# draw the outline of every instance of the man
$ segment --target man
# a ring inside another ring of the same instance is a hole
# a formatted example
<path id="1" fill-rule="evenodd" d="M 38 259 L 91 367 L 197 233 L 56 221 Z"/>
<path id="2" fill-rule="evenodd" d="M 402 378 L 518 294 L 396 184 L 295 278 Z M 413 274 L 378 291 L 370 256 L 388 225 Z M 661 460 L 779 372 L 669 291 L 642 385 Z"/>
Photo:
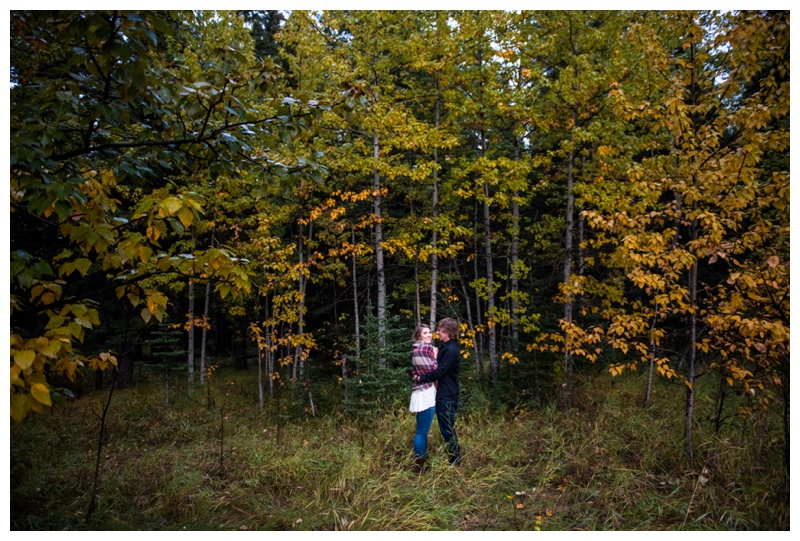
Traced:
<path id="1" fill-rule="evenodd" d="M 451 465 L 458 465 L 461 460 L 461 452 L 454 426 L 459 398 L 459 387 L 458 378 L 460 362 L 460 352 L 457 340 L 460 328 L 457 322 L 450 318 L 440 320 L 437 330 L 439 337 L 444 343 L 439 350 L 437 358 L 438 367 L 434 370 L 412 377 L 415 383 L 439 382 L 436 394 L 436 412 L 438 424 L 443 438 L 447 445 L 450 454 L 449 461 Z"/>

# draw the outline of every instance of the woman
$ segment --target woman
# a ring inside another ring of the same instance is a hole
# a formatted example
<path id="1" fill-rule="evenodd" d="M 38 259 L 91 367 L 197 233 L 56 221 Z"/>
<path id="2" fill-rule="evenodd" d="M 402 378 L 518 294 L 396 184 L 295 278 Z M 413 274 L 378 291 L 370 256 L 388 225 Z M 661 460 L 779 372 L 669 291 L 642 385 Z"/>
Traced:
<path id="1" fill-rule="evenodd" d="M 412 383 L 412 390 L 410 404 L 410 411 L 416 413 L 416 431 L 413 446 L 416 459 L 414 468 L 417 473 L 421 472 L 427 459 L 427 436 L 435 414 L 436 394 L 436 383 Z M 412 350 L 412 377 L 421 375 L 436 369 L 438 349 L 431 344 L 433 336 L 430 327 L 426 325 L 418 325 L 413 335 L 414 344 Z"/>

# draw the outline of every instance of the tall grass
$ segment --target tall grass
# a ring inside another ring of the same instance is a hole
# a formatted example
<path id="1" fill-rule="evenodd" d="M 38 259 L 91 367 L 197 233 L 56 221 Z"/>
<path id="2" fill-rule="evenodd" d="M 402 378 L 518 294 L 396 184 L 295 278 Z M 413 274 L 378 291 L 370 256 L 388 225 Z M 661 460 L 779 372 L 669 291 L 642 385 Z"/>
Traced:
<path id="1" fill-rule="evenodd" d="M 583 384 L 578 407 L 567 416 L 555 406 L 490 413 L 486 407 L 474 407 L 458 414 L 457 427 L 465 458 L 461 466 L 451 468 L 435 422 L 429 440 L 430 468 L 423 476 L 411 472 L 414 417 L 401 406 L 358 420 L 335 411 L 312 418 L 281 416 L 279 432 L 272 404 L 258 412 L 253 375 L 235 372 L 219 374 L 214 382 L 215 406 L 210 409 L 185 395 L 174 395 L 166 412 L 160 384 L 116 392 L 108 418 L 108 434 L 103 449 L 97 511 L 85 521 L 92 485 L 102 393 L 87 396 L 11 428 L 11 528 L 18 530 L 654 530 L 780 530 L 789 528 L 788 481 L 781 461 L 779 420 L 763 415 L 714 435 L 699 406 L 697 465 L 691 470 L 682 459 L 682 394 L 668 384 L 659 385 L 651 405 L 641 405 L 643 381 L 635 377 L 612 379 L 600 375 Z"/>

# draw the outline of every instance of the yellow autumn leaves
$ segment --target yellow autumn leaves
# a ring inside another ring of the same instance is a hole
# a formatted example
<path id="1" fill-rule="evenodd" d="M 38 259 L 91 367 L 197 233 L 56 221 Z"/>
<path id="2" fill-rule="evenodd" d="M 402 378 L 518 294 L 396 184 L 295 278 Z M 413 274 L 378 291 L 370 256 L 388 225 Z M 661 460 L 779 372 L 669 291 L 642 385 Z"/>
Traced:
<path id="1" fill-rule="evenodd" d="M 116 358 L 106 351 L 96 356 L 88 357 L 72 354 L 72 340 L 83 336 L 83 327 L 98 324 L 97 314 L 94 310 L 85 321 L 75 316 L 81 323 L 73 321 L 61 326 L 66 320 L 61 315 L 51 319 L 47 335 L 26 340 L 16 333 L 11 332 L 10 349 L 12 361 L 10 368 L 11 400 L 10 414 L 15 421 L 22 421 L 29 411 L 42 412 L 44 407 L 52 406 L 51 391 L 44 373 L 46 364 L 52 364 L 56 371 L 73 380 L 79 367 L 88 366 L 94 369 L 104 369 L 112 364 L 116 366 Z"/>

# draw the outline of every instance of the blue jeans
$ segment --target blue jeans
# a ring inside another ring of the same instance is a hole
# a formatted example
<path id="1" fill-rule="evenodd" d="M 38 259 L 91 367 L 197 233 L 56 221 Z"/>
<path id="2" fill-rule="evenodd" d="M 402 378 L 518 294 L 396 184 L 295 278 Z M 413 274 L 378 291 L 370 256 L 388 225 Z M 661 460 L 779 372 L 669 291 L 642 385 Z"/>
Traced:
<path id="1" fill-rule="evenodd" d="M 416 414 L 416 431 L 413 446 L 416 458 L 425 458 L 427 451 L 427 438 L 434 416 L 435 408 L 431 407 Z"/>
<path id="2" fill-rule="evenodd" d="M 436 409 L 437 419 L 442 436 L 447 445 L 449 452 L 449 460 L 450 464 L 458 464 L 461 459 L 461 452 L 457 437 L 455 430 L 455 417 L 459 404 L 455 401 L 436 399 Z"/>

